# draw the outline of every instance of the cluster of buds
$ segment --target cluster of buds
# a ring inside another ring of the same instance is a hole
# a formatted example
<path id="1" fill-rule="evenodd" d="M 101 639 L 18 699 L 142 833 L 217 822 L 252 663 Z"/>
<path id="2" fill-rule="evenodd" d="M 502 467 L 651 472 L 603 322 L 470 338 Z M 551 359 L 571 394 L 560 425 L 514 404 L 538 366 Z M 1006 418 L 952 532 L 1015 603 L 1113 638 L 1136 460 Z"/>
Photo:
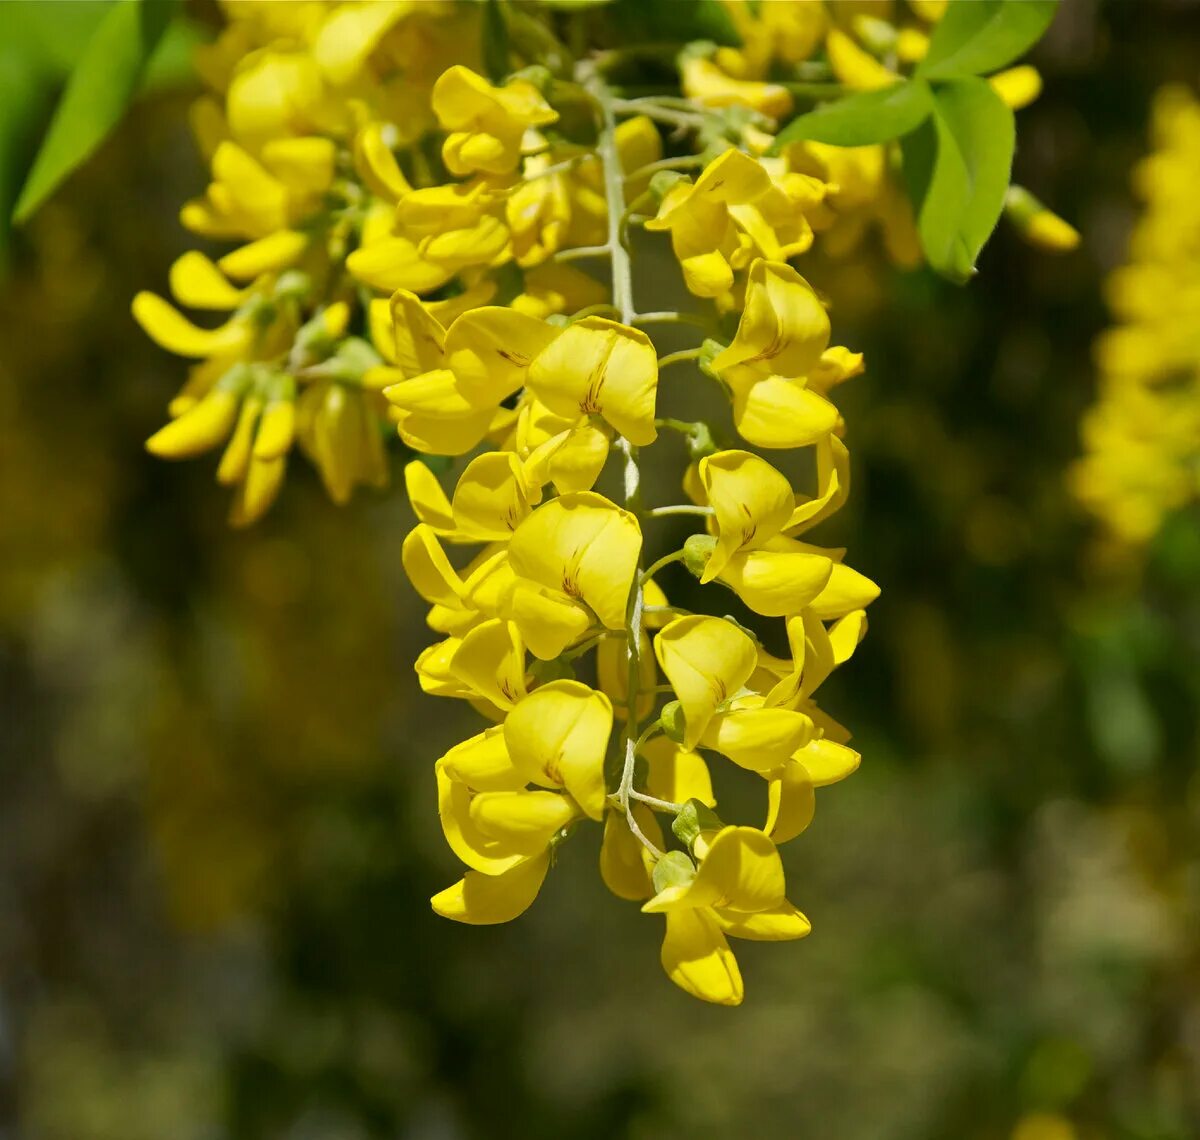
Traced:
<path id="1" fill-rule="evenodd" d="M 1154 537 L 1167 513 L 1195 500 L 1200 491 L 1200 338 L 1196 333 L 1200 299 L 1200 208 L 1193 190 L 1200 173 L 1200 104 L 1187 88 L 1169 87 L 1157 93 L 1152 119 L 1153 152 L 1135 168 L 1135 189 L 1146 205 L 1129 243 L 1130 262 L 1109 275 L 1106 291 L 1109 305 L 1120 324 L 1102 334 L 1094 349 L 1100 374 L 1098 400 L 1083 419 L 1082 435 L 1086 453 L 1071 472 L 1072 487 L 1079 500 L 1102 521 L 1112 536 L 1125 546 L 1140 547 Z"/>

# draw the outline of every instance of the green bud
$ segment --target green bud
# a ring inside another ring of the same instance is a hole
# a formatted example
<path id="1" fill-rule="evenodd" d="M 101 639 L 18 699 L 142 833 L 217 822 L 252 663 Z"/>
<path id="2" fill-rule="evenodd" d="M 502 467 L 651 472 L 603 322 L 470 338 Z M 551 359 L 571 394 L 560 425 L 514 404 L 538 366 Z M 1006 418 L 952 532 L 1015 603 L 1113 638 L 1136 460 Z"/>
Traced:
<path id="1" fill-rule="evenodd" d="M 690 850 L 695 840 L 701 833 L 718 831 L 725 825 L 712 809 L 694 798 L 687 801 L 672 823 L 672 831 L 681 842 Z"/>
<path id="2" fill-rule="evenodd" d="M 898 38 L 898 29 L 883 19 L 866 15 L 860 15 L 853 22 L 854 30 L 862 43 L 875 56 L 884 56 L 896 49 Z"/>
<path id="3" fill-rule="evenodd" d="M 522 80 L 531 84 L 544 96 L 548 97 L 554 78 L 549 68 L 540 64 L 532 64 L 512 73 L 504 82 L 508 83 L 517 80 Z"/>
<path id="4" fill-rule="evenodd" d="M 688 181 L 688 176 L 679 171 L 667 170 L 660 170 L 653 175 L 649 182 L 647 192 L 656 206 L 660 204 L 674 185 L 682 181 Z"/>
<path id="5" fill-rule="evenodd" d="M 701 353 L 697 361 L 698 366 L 703 373 L 713 378 L 719 379 L 718 374 L 712 369 L 712 363 L 716 356 L 722 352 L 727 346 L 711 338 L 706 338 L 701 346 Z"/>
<path id="6" fill-rule="evenodd" d="M 673 886 L 687 886 L 695 877 L 695 867 L 690 857 L 682 851 L 669 851 L 655 865 L 652 876 L 652 880 L 656 893 Z"/>
<path id="7" fill-rule="evenodd" d="M 280 274 L 276 282 L 274 293 L 276 298 L 288 298 L 303 300 L 310 294 L 312 287 L 312 281 L 308 274 L 296 269 L 289 269 Z"/>
<path id="8" fill-rule="evenodd" d="M 360 337 L 347 337 L 339 345 L 334 355 L 324 365 L 318 366 L 318 370 L 329 378 L 344 383 L 359 383 L 364 373 L 382 363 L 382 359 L 370 343 Z"/>
<path id="9" fill-rule="evenodd" d="M 676 744 L 682 744 L 685 732 L 685 719 L 680 701 L 671 701 L 664 706 L 660 714 L 660 723 L 666 736 Z"/>
<path id="10" fill-rule="evenodd" d="M 688 452 L 691 459 L 697 461 L 716 452 L 720 449 L 714 439 L 711 428 L 705 423 L 696 421 L 686 438 Z"/>
<path id="11" fill-rule="evenodd" d="M 693 534 L 684 542 L 684 563 L 687 568 L 695 577 L 700 578 L 717 543 L 716 537 L 708 534 Z"/>

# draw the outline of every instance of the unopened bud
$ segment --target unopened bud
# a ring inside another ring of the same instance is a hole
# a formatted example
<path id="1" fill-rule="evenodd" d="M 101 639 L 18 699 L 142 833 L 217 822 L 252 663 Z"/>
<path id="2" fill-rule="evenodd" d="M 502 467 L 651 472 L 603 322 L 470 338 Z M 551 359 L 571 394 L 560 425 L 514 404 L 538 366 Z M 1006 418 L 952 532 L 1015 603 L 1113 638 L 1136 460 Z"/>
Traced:
<path id="1" fill-rule="evenodd" d="M 677 701 L 671 701 L 664 706 L 660 714 L 660 723 L 666 736 L 676 744 L 682 744 L 684 739 L 686 724 L 681 704 Z"/>
<path id="2" fill-rule="evenodd" d="M 1026 241 L 1038 248 L 1051 252 L 1069 252 L 1079 246 L 1080 234 L 1076 229 L 1050 210 L 1025 188 L 1013 184 L 1008 190 L 1005 201 L 1005 213 Z"/>
<path id="3" fill-rule="evenodd" d="M 683 561 L 688 570 L 698 579 L 702 576 L 715 547 L 717 542 L 716 537 L 708 534 L 692 534 L 685 542 L 683 547 L 684 555 Z"/>
<path id="4" fill-rule="evenodd" d="M 687 886 L 695 877 L 696 870 L 692 860 L 683 851 L 669 851 L 656 862 L 652 876 L 652 880 L 655 891 L 660 892 L 674 886 Z"/>
<path id="5" fill-rule="evenodd" d="M 699 800 L 692 798 L 687 801 L 672 823 L 672 831 L 680 841 L 690 850 L 702 833 L 715 833 L 725 826 L 713 810 Z"/>

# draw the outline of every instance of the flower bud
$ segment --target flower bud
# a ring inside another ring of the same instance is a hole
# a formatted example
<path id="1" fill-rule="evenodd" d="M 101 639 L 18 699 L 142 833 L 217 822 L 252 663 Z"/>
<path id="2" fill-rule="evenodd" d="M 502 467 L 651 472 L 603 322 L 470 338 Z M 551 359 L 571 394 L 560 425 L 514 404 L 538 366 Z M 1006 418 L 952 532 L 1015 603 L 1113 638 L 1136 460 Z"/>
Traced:
<path id="1" fill-rule="evenodd" d="M 706 534 L 692 534 L 684 543 L 684 563 L 688 570 L 697 578 L 701 578 L 708 562 L 717 544 L 717 537 Z"/>
<path id="2" fill-rule="evenodd" d="M 695 867 L 691 859 L 683 851 L 670 851 L 656 862 L 651 879 L 656 892 L 661 892 L 671 886 L 687 886 L 695 877 Z"/>
<path id="3" fill-rule="evenodd" d="M 672 832 L 690 851 L 698 837 L 705 833 L 715 834 L 725 825 L 712 809 L 693 797 L 687 801 L 672 823 Z"/>
<path id="4" fill-rule="evenodd" d="M 660 713 L 660 723 L 666 736 L 676 744 L 683 744 L 686 724 L 681 703 L 676 700 L 666 704 Z"/>

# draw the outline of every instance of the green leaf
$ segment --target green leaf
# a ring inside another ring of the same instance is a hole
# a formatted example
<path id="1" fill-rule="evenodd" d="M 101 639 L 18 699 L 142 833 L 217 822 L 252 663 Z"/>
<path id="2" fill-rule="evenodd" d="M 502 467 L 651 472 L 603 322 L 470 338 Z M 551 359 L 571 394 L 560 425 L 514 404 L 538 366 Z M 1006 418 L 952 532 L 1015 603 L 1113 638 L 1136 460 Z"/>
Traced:
<path id="1" fill-rule="evenodd" d="M 960 77 L 990 73 L 1004 67 L 1022 55 L 1040 39 L 1053 19 L 1058 7 L 1058 0 L 950 0 L 943 18 L 934 29 L 927 54 L 916 70 L 917 75 L 928 79 Z"/>
<path id="2" fill-rule="evenodd" d="M 933 115 L 927 124 L 901 141 L 905 174 L 915 208 L 922 247 L 931 268 L 962 284 L 974 274 L 976 258 L 998 222 L 1010 179 L 1015 137 L 1014 115 L 984 79 L 969 78 L 950 81 L 933 88 Z"/>
<path id="3" fill-rule="evenodd" d="M 614 26 L 621 31 L 623 42 L 669 42 L 683 44 L 701 39 L 739 48 L 741 40 L 731 17 L 719 0 L 617 0 L 610 8 Z"/>
<path id="4" fill-rule="evenodd" d="M 927 84 L 919 80 L 897 83 L 879 90 L 858 93 L 818 107 L 791 120 L 777 135 L 775 149 L 794 141 L 809 140 L 840 146 L 852 147 L 877 144 L 901 137 L 915 130 L 929 115 L 932 109 L 931 93 Z"/>
<path id="5" fill-rule="evenodd" d="M 176 0 L 121 0 L 107 11 L 72 74 L 14 212 L 14 221 L 25 221 L 70 172 L 83 162 L 114 128 L 139 85 L 145 67 L 177 7 Z"/>

